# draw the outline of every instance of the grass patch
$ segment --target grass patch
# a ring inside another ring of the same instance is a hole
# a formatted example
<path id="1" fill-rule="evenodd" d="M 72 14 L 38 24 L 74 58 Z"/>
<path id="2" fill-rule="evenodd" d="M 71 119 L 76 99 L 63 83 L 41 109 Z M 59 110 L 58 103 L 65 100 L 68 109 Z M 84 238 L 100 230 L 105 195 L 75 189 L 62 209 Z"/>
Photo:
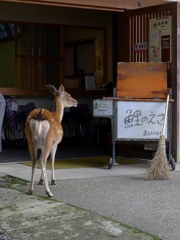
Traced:
<path id="1" fill-rule="evenodd" d="M 1 184 L 3 181 L 3 187 L 10 188 L 13 186 L 11 185 L 23 185 L 23 186 L 27 185 L 28 181 L 26 181 L 26 180 L 15 177 L 13 177 L 9 175 L 4 175 L 6 176 L 1 177 Z"/>

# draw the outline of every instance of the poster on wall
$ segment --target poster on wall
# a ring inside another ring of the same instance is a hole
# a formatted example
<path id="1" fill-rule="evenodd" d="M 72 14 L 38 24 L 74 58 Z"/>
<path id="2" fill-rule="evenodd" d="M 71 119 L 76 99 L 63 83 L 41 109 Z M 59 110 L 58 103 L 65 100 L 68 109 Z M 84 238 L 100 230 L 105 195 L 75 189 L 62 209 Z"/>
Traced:
<path id="1" fill-rule="evenodd" d="M 171 43 L 172 45 L 171 36 L 171 16 L 168 17 L 155 19 L 150 19 L 149 22 L 149 61 L 152 62 L 170 62 L 171 60 Z"/>

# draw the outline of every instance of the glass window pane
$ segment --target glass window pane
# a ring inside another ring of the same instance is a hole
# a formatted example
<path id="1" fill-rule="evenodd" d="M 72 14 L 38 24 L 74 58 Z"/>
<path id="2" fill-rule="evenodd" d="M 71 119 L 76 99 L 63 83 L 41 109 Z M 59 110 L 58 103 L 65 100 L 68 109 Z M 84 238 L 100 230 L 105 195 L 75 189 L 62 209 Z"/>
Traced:
<path id="1" fill-rule="evenodd" d="M 54 56 L 59 57 L 60 55 L 60 29 L 59 27 L 51 26 L 46 26 L 45 28 L 44 26 L 43 43 L 42 48 L 43 52 L 42 55 L 49 56 Z"/>
<path id="2" fill-rule="evenodd" d="M 10 30 L 12 36 L 14 36 L 14 24 L 9 23 L 8 26 L 8 27 Z"/>
<path id="3" fill-rule="evenodd" d="M 18 89 L 31 90 L 35 90 L 37 89 L 38 81 L 38 63 L 37 59 L 23 57 L 19 57 L 18 60 L 18 70 L 17 68 L 18 76 Z"/>
<path id="4" fill-rule="evenodd" d="M 58 87 L 60 83 L 60 62 L 56 61 L 44 61 L 42 62 L 41 71 L 42 85 L 45 85 L 50 84 Z"/>
<path id="5" fill-rule="evenodd" d="M 73 76 L 74 74 L 74 47 L 72 46 L 68 46 L 66 47 L 65 48 L 65 76 Z"/>
<path id="6" fill-rule="evenodd" d="M 95 54 L 94 47 L 94 43 L 89 43 L 91 44 L 87 44 L 79 45 L 77 48 L 77 69 L 83 69 L 85 74 L 93 74 L 94 72 L 94 62 Z"/>
<path id="7" fill-rule="evenodd" d="M 14 65 L 15 67 L 14 60 L 14 38 L 11 33 L 10 30 L 8 32 L 8 25 L 3 23 L 1 23 L 0 26 L 0 68 L 0 73 L 1 71 L 0 78 L 0 87 L 15 87 L 14 72 Z M 14 24 L 10 24 L 13 26 L 14 26 Z"/>
<path id="8" fill-rule="evenodd" d="M 4 24 L 0 24 L 0 38 L 2 39 L 8 37 L 8 33 L 6 28 Z"/>

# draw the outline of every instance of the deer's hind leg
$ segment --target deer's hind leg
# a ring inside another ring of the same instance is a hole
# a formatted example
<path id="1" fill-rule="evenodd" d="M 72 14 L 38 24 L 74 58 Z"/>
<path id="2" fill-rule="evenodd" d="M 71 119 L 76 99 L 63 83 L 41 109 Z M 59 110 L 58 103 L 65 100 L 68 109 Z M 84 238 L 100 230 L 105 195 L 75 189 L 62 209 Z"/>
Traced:
<path id="1" fill-rule="evenodd" d="M 49 197 L 52 197 L 53 195 L 50 190 L 49 187 L 47 176 L 46 165 L 47 159 L 49 155 L 50 151 L 51 150 L 47 147 L 44 147 L 42 150 L 40 158 L 41 166 L 42 174 L 41 172 L 41 177 L 40 182 L 42 178 L 44 181 L 45 188 L 46 192 Z"/>
<path id="2" fill-rule="evenodd" d="M 38 185 L 43 185 L 44 180 L 43 177 L 43 173 L 41 171 L 41 175 L 39 180 Z"/>
<path id="3" fill-rule="evenodd" d="M 36 167 L 37 163 L 36 154 L 35 150 L 33 146 L 31 146 L 30 148 L 29 146 L 29 151 L 31 156 L 32 162 L 32 169 L 31 180 L 29 190 L 29 194 L 32 194 L 34 191 L 34 180 Z"/>
<path id="4" fill-rule="evenodd" d="M 57 149 L 57 144 L 55 144 L 52 146 L 51 153 L 51 159 L 50 157 L 51 165 L 51 185 L 56 185 L 55 177 L 54 172 L 54 168 L 55 156 Z"/>

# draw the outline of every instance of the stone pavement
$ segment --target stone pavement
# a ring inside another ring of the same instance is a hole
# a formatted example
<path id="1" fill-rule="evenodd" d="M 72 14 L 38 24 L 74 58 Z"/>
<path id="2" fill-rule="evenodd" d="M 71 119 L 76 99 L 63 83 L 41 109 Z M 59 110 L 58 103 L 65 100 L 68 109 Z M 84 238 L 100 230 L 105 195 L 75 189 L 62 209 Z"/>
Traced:
<path id="1" fill-rule="evenodd" d="M 0 200 L 1 204 L 0 213 L 0 239 L 18 240 L 22 239 L 27 240 L 59 240 L 71 239 L 108 240 L 112 239 L 131 240 L 147 240 L 154 239 L 152 236 L 133 229 L 129 228 L 114 220 L 106 218 L 94 212 L 72 206 L 60 201 L 53 201 L 49 199 L 45 199 L 32 195 L 30 196 L 16 190 L 1 188 L 1 195 Z"/>
<path id="2" fill-rule="evenodd" d="M 180 203 L 179 205 L 180 193 L 179 189 L 180 183 L 180 178 L 179 165 L 177 165 L 175 172 L 172 172 L 171 180 L 161 181 L 148 181 L 144 179 L 144 174 L 147 168 L 147 163 L 122 166 L 116 166 L 110 170 L 102 168 L 74 169 L 66 169 L 56 170 L 57 185 L 49 187 L 54 194 L 53 199 L 47 198 L 45 193 L 44 186 L 40 186 L 35 183 L 35 190 L 34 195 L 27 195 L 29 182 L 26 186 L 18 182 L 9 188 L 3 185 L 4 178 L 1 178 L 0 185 L 0 240 L 19 240 L 24 239 L 28 240 L 41 239 L 63 240 L 68 239 L 107 240 L 111 239 L 132 240 L 148 240 L 152 239 L 175 240 L 180 240 L 180 234 L 179 226 L 180 222 Z M 0 164 L 0 177 L 8 175 L 21 178 L 29 181 L 31 173 L 31 168 L 17 163 Z M 40 171 L 36 171 L 36 182 L 40 176 Z M 50 176 L 50 170 L 47 175 Z"/>

